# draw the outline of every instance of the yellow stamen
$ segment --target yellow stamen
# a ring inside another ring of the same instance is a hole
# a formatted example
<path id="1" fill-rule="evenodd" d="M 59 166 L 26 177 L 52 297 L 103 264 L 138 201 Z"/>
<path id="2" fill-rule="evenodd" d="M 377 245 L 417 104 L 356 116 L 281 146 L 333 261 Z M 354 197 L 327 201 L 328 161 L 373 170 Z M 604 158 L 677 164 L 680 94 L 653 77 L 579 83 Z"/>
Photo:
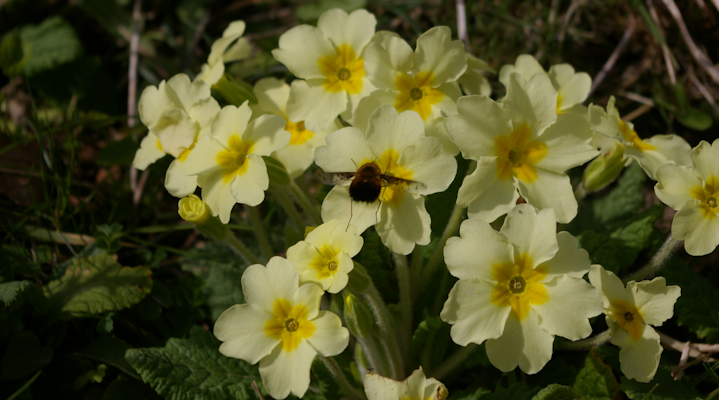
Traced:
<path id="1" fill-rule="evenodd" d="M 513 132 L 508 135 L 501 136 L 495 139 L 494 150 L 497 160 L 498 179 L 509 179 L 515 176 L 521 181 L 530 183 L 537 179 L 537 174 L 535 164 L 542 160 L 547 154 L 547 146 L 542 142 L 535 140 L 531 140 L 531 131 L 527 123 L 517 127 Z"/>
<path id="2" fill-rule="evenodd" d="M 440 102 L 444 96 L 442 92 L 431 86 L 435 83 L 435 78 L 431 72 L 422 72 L 414 76 L 403 74 L 398 76 L 395 81 L 395 86 L 399 93 L 395 101 L 395 108 L 400 112 L 411 110 L 418 112 L 424 121 L 429 118 L 431 111 L 431 106 Z"/>
<path id="3" fill-rule="evenodd" d="M 491 301 L 496 305 L 502 307 L 511 306 L 512 314 L 520 321 L 527 317 L 531 305 L 545 303 L 549 298 L 545 286 L 540 282 L 546 277 L 546 271 L 539 268 L 533 268 L 533 262 L 529 254 L 522 254 L 515 259 L 514 263 L 500 263 L 492 266 L 492 277 L 497 283 L 491 294 Z"/>
<path id="4" fill-rule="evenodd" d="M 631 339 L 636 342 L 642 337 L 644 327 L 643 318 L 639 310 L 633 305 L 621 300 L 614 300 L 610 302 L 610 308 L 606 313 L 612 318 L 624 329 L 628 332 Z"/>
<path id="5" fill-rule="evenodd" d="M 648 150 L 656 150 L 656 147 L 641 140 L 633 129 L 631 131 L 623 120 L 619 120 L 619 126 L 620 130 L 625 140 L 630 143 L 632 147 L 644 152 Z"/>
<path id="6" fill-rule="evenodd" d="M 310 266 L 317 271 L 319 279 L 323 279 L 334 275 L 338 267 L 337 253 L 328 246 L 330 245 L 326 245 L 319 249 L 318 250 L 318 255 L 310 262 Z"/>
<path id="7" fill-rule="evenodd" d="M 291 133 L 291 138 L 289 143 L 292 145 L 297 145 L 302 144 L 306 142 L 314 136 L 314 132 L 306 129 L 303 121 L 296 123 L 287 120 L 287 125 L 286 123 L 285 129 Z"/>
<path id="8" fill-rule="evenodd" d="M 719 179 L 715 176 L 711 176 L 703 186 L 694 187 L 691 191 L 691 196 L 701 201 L 702 210 L 706 218 L 715 218 L 719 216 Z"/>
<path id="9" fill-rule="evenodd" d="M 302 305 L 293 306 L 290 301 L 283 299 L 276 299 L 273 305 L 273 317 L 265 323 L 264 330 L 267 336 L 277 339 L 281 339 L 284 351 L 290 352 L 297 348 L 302 340 L 312 336 L 315 330 L 314 324 L 307 319 L 308 309 Z"/>
<path id="10" fill-rule="evenodd" d="M 224 170 L 223 175 L 223 181 L 226 183 L 230 182 L 235 175 L 243 175 L 247 170 L 248 164 L 246 161 L 246 157 L 253 152 L 254 143 L 249 141 L 243 142 L 240 136 L 233 134 L 228 141 L 228 146 L 229 150 L 223 150 L 217 154 L 216 161 Z"/>
<path id="11" fill-rule="evenodd" d="M 348 94 L 358 94 L 362 89 L 362 78 L 365 74 L 363 63 L 363 58 L 357 58 L 355 51 L 349 44 L 343 44 L 337 48 L 337 53 L 333 56 L 322 57 L 318 62 L 320 69 L 326 78 L 323 86 L 326 91 L 335 93 L 347 90 Z"/>

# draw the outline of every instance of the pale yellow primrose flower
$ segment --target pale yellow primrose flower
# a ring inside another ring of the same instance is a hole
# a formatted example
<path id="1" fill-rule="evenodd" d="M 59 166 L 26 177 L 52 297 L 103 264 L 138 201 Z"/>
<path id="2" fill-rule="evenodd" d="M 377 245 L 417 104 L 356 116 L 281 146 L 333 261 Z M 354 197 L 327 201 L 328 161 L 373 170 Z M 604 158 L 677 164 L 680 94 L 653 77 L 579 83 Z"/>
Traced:
<path id="1" fill-rule="evenodd" d="M 463 43 L 458 40 L 451 40 L 451 30 L 445 26 L 431 28 L 417 39 L 416 52 L 402 39 L 395 35 L 383 32 L 377 34 L 366 50 L 365 62 L 368 78 L 378 89 L 361 101 L 352 120 L 352 125 L 361 129 L 365 129 L 369 117 L 379 106 L 387 104 L 394 106 L 399 112 L 410 110 L 417 112 L 425 123 L 426 134 L 440 139 L 446 152 L 455 156 L 460 151 L 447 135 L 442 123 L 443 113 L 447 115 L 456 114 L 456 101 L 461 94 L 455 81 L 466 71 L 467 61 Z"/>
<path id="2" fill-rule="evenodd" d="M 554 208 L 559 223 L 569 223 L 577 214 L 577 204 L 569 178 L 564 172 L 570 168 L 583 164 L 597 155 L 597 150 L 588 144 L 591 137 L 582 133 L 590 128 L 585 116 L 568 112 L 559 120 L 556 110 L 557 93 L 546 74 L 535 74 L 528 82 L 518 74 L 513 72 L 510 76 L 507 94 L 500 104 L 485 96 L 466 96 L 459 99 L 457 105 L 459 115 L 446 117 L 445 126 L 452 140 L 459 146 L 465 159 L 477 160 L 477 167 L 473 173 L 465 178 L 458 194 L 457 204 L 468 207 L 469 216 L 475 216 L 490 222 L 512 209 L 520 195 L 537 208 Z"/>
<path id="3" fill-rule="evenodd" d="M 615 105 L 615 99 L 613 95 L 609 100 L 605 112 L 600 106 L 590 105 L 588 116 L 593 131 L 600 135 L 593 140 L 594 145 L 604 150 L 612 145 L 612 141 L 618 141 L 623 147 L 625 156 L 631 159 L 636 160 L 645 172 L 652 180 L 656 180 L 656 171 L 662 166 L 669 163 L 673 164 L 689 166 L 691 162 L 689 156 L 691 147 L 684 139 L 674 134 L 666 135 L 657 135 L 645 140 L 640 139 L 636 132 L 632 123 L 623 121 Z"/>
<path id="4" fill-rule="evenodd" d="M 138 110 L 141 121 L 149 128 L 149 133 L 142 141 L 133 161 L 135 168 L 143 170 L 167 153 L 176 158 L 170 165 L 166 173 L 165 186 L 169 193 L 176 197 L 183 197 L 195 191 L 197 184 L 197 177 L 186 174 L 186 161 L 199 137 L 209 133 L 211 123 L 220 110 L 219 104 L 211 96 L 209 86 L 202 81 L 192 83 L 186 74 L 177 74 L 167 82 L 162 81 L 158 87 L 150 86 L 143 91 L 138 104 Z"/>
<path id="5" fill-rule="evenodd" d="M 457 81 L 466 95 L 478 95 L 491 96 L 491 85 L 483 73 L 484 72 L 495 74 L 497 72 L 484 61 L 468 53 L 467 54 L 467 69 Z"/>
<path id="6" fill-rule="evenodd" d="M 358 254 L 363 244 L 363 238 L 356 234 L 357 228 L 353 225 L 348 225 L 336 220 L 332 220 L 317 227 L 308 234 L 304 240 L 299 242 L 287 249 L 287 257 L 297 269 L 300 275 L 300 280 L 302 284 L 309 282 L 317 283 L 325 290 L 331 293 L 337 293 L 347 285 L 349 272 L 354 268 L 352 258 Z"/>
<path id="7" fill-rule="evenodd" d="M 214 335 L 223 342 L 218 351 L 226 356 L 241 359 L 251 364 L 259 363 L 259 370 L 264 387 L 273 398 L 283 399 L 291 393 L 301 398 L 308 388 L 310 381 L 310 368 L 313 360 L 317 354 L 327 357 L 339 354 L 348 346 L 350 332 L 342 326 L 340 318 L 332 312 L 319 310 L 320 301 L 324 291 L 317 285 L 312 283 L 299 286 L 299 275 L 291 262 L 281 257 L 272 257 L 266 267 L 256 264 L 246 268 L 241 280 L 243 293 L 247 303 L 234 305 L 220 316 L 214 326 Z"/>
<path id="8" fill-rule="evenodd" d="M 586 107 L 580 105 L 588 98 L 591 87 L 591 78 L 586 72 L 581 72 L 577 73 L 571 65 L 567 64 L 561 64 L 553 65 L 547 73 L 534 57 L 528 54 L 524 54 L 517 57 L 514 65 L 509 64 L 502 67 L 499 74 L 499 81 L 506 87 L 510 86 L 510 73 L 519 73 L 524 79 L 528 81 L 536 74 L 540 74 L 548 76 L 558 93 L 556 110 L 558 114 L 569 112 L 586 114 Z"/>
<path id="9" fill-rule="evenodd" d="M 356 127 L 346 127 L 327 136 L 327 145 L 318 147 L 315 151 L 315 161 L 326 173 L 343 172 L 353 173 L 366 164 L 374 162 L 385 175 L 421 183 L 421 188 L 403 184 L 383 186 L 378 199 L 371 203 L 354 201 L 349 196 L 351 178 L 335 186 L 323 201 L 321 213 L 323 221 L 335 219 L 341 221 L 346 225 L 350 222 L 356 226 L 359 235 L 370 226 L 377 224 L 376 229 L 383 242 L 390 250 L 402 254 L 409 254 L 416 244 L 427 245 L 430 239 L 430 216 L 424 205 L 424 195 L 445 191 L 455 177 L 457 166 L 455 158 L 443 151 L 442 144 L 437 138 L 425 137 L 423 121 L 415 111 L 406 111 L 399 114 L 393 107 L 386 105 L 376 110 L 370 117 L 366 133 Z"/>
<path id="10" fill-rule="evenodd" d="M 630 280 L 625 287 L 616 275 L 598 265 L 592 265 L 589 274 L 589 280 L 599 291 L 603 300 L 607 324 L 612 332 L 611 343 L 621 348 L 619 355 L 621 370 L 627 378 L 634 379 L 640 382 L 649 382 L 654 377 L 661 357 L 662 349 L 659 336 L 652 326 L 660 326 L 673 315 L 673 307 L 681 292 L 680 286 L 666 286 L 666 278 L 658 277 L 650 281 L 635 282 Z"/>
<path id="11" fill-rule="evenodd" d="M 212 124 L 211 134 L 201 137 L 187 161 L 187 174 L 198 175 L 198 183 L 202 190 L 202 197 L 211 209 L 214 216 L 218 215 L 223 223 L 228 223 L 231 211 L 235 203 L 246 204 L 250 206 L 256 206 L 264 200 L 264 192 L 269 186 L 269 180 L 263 156 L 268 156 L 274 151 L 286 145 L 290 141 L 291 134 L 284 130 L 285 122 L 283 118 L 272 115 L 264 115 L 248 123 L 252 113 L 246 101 L 241 107 L 227 106 L 222 109 Z"/>
<path id="12" fill-rule="evenodd" d="M 314 132 L 306 128 L 304 121 L 291 121 L 286 113 L 286 106 L 290 92 L 290 86 L 275 78 L 263 78 L 254 85 L 254 92 L 258 100 L 257 104 L 249 105 L 253 111 L 253 117 L 265 114 L 271 114 L 283 117 L 286 121 L 285 130 L 289 131 L 292 136 L 288 144 L 272 153 L 272 157 L 280 161 L 285 167 L 292 178 L 300 176 L 313 162 L 315 148 L 325 144 L 325 139 L 328 134 L 342 127 L 336 119 L 331 122 L 326 129 Z"/>
<path id="13" fill-rule="evenodd" d="M 225 69 L 224 63 L 236 61 L 246 58 L 250 55 L 251 49 L 248 41 L 244 38 L 240 38 L 244 32 L 246 26 L 244 21 L 239 20 L 230 23 L 223 33 L 222 37 L 214 42 L 211 48 L 207 63 L 202 65 L 201 73 L 197 75 L 196 80 L 202 80 L 210 85 L 216 84 L 223 76 Z"/>
<path id="14" fill-rule="evenodd" d="M 704 140 L 690 152 L 692 167 L 670 164 L 666 164 L 657 171 L 657 183 L 655 187 L 655 193 L 662 202 L 677 211 L 672 222 L 672 234 L 676 239 L 685 241 L 684 246 L 688 253 L 695 256 L 705 255 L 714 251 L 719 244 L 719 138 L 710 144 Z"/>
<path id="15" fill-rule="evenodd" d="M 465 346 L 471 342 L 480 344 L 486 341 L 486 350 L 490 362 L 503 372 L 511 371 L 518 365 L 524 373 L 533 374 L 541 370 L 551 357 L 555 334 L 574 341 L 584 338 L 593 332 L 588 319 L 602 313 L 602 303 L 596 289 L 582 279 L 590 265 L 587 251 L 579 248 L 577 239 L 567 232 L 556 232 L 556 222 L 553 210 L 545 209 L 538 212 L 530 205 L 521 203 L 510 212 L 498 233 L 485 221 L 475 218 L 465 219 L 460 228 L 460 236 L 448 239 L 444 252 L 445 261 L 450 273 L 459 279 L 452 289 L 440 315 L 442 320 L 453 325 L 450 334 L 455 343 Z"/>
<path id="16" fill-rule="evenodd" d="M 408 378 L 403 381 L 396 381 L 373 372 L 368 372 L 365 377 L 364 382 L 364 390 L 368 400 L 443 400 L 447 399 L 449 392 L 443 384 L 434 378 L 427 379 L 423 371 L 421 365 L 420 368 L 414 371 Z"/>
<path id="17" fill-rule="evenodd" d="M 287 114 L 292 121 L 303 121 L 308 129 L 314 132 L 324 130 L 340 113 L 345 121 L 350 119 L 361 98 L 367 96 L 374 88 L 365 75 L 364 58 L 365 48 L 374 35 L 376 20 L 374 16 L 362 8 L 349 14 L 340 9 L 333 9 L 321 14 L 316 27 L 305 25 L 296 26 L 284 33 L 279 40 L 279 48 L 272 51 L 273 56 L 284 65 L 296 76 L 303 79 L 293 81 L 287 105 Z"/>

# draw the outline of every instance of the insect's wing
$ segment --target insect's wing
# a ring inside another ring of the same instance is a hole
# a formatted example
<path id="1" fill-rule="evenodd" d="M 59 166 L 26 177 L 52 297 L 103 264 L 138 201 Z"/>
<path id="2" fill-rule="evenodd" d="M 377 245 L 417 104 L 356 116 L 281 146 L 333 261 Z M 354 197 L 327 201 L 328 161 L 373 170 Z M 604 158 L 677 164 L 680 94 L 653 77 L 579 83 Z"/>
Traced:
<path id="1" fill-rule="evenodd" d="M 408 180 L 400 178 L 390 176 L 382 175 L 382 179 L 386 182 L 388 186 L 395 186 L 400 187 L 405 190 L 412 192 L 420 191 L 421 190 L 426 189 L 426 185 L 420 182 Z"/>
<path id="2" fill-rule="evenodd" d="M 355 174 L 354 172 L 343 172 L 327 173 L 318 168 L 315 174 L 317 179 L 324 184 L 329 185 L 336 185 L 345 181 L 353 178 Z"/>

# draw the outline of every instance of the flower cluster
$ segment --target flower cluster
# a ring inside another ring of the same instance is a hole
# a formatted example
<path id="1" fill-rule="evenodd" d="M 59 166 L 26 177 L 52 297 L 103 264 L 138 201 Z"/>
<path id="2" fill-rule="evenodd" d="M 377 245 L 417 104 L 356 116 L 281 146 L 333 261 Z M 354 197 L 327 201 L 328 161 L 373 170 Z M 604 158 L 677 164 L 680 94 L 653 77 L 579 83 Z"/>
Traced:
<path id="1" fill-rule="evenodd" d="M 589 256 L 572 234 L 557 229 L 557 224 L 569 224 L 578 214 L 578 201 L 567 171 L 597 158 L 584 173 L 593 191 L 612 182 L 628 162 L 636 161 L 656 184 L 658 198 L 677 211 L 671 231 L 691 255 L 709 254 L 719 245 L 719 141 L 701 143 L 694 150 L 676 134 L 640 139 L 632 123 L 621 119 L 612 96 L 605 108 L 585 105 L 592 83 L 590 76 L 562 63 L 545 70 L 533 56 L 523 55 L 499 70 L 498 79 L 506 89 L 506 96 L 494 101 L 486 75 L 495 72 L 487 63 L 467 53 L 462 42 L 452 39 L 449 27 L 434 27 L 418 37 L 414 49 L 394 32 L 375 32 L 376 18 L 364 9 L 349 13 L 335 8 L 322 14 L 316 26 L 299 25 L 284 33 L 272 55 L 298 78 L 289 84 L 270 76 L 254 83 L 255 101 L 222 107 L 211 97 L 210 86 L 223 82 L 224 64 L 246 57 L 250 52 L 242 21 L 231 24 L 216 43 L 195 82 L 182 74 L 142 92 L 139 116 L 149 131 L 136 155 L 134 166 L 143 169 L 167 153 L 174 157 L 164 184 L 172 195 L 182 197 L 179 213 L 209 237 L 230 235 L 216 221 L 228 224 L 234 204 L 260 205 L 270 184 L 266 161 L 284 166 L 292 186 L 314 164 L 320 181 L 334 185 L 319 206 L 322 223 L 286 251 L 287 259 L 273 256 L 265 267 L 256 263 L 245 270 L 241 285 L 247 303 L 230 307 L 214 324 L 222 354 L 258 364 L 265 388 L 272 397 L 303 396 L 309 385 L 309 366 L 317 354 L 327 357 L 339 354 L 349 345 L 349 332 L 335 313 L 319 310 L 322 295 L 343 293 L 347 325 L 353 329 L 350 313 L 370 316 L 359 324 L 367 331 L 376 330 L 396 343 L 402 332 L 390 322 L 369 277 L 360 290 L 349 284 L 350 277 L 367 273 L 352 261 L 364 244 L 361 234 L 372 226 L 395 257 L 399 276 L 409 254 L 421 262 L 423 255 L 415 247 L 430 245 L 432 220 L 425 206 L 426 196 L 446 191 L 456 178 L 458 154 L 472 163 L 458 190 L 453 222 L 439 240 L 435 265 L 441 265 L 442 250 L 448 272 L 457 279 L 440 313 L 441 319 L 451 325 L 450 336 L 460 346 L 484 343 L 489 361 L 504 373 L 518 367 L 527 374 L 538 373 L 552 357 L 556 335 L 576 342 L 592 334 L 591 318 L 605 313 L 612 344 L 620 346 L 621 369 L 627 377 L 644 382 L 653 378 L 662 351 L 654 328 L 670 318 L 680 290 L 661 279 L 623 284 L 616 275 L 590 263 Z M 448 390 L 436 379 L 426 379 L 421 368 L 399 383 L 411 369 L 373 332 L 355 336 L 370 365 L 394 375 L 388 378 L 369 372 L 364 379 L 368 399 L 445 399 Z M 461 224 L 459 237 L 450 237 L 466 207 L 468 218 Z M 308 211 L 317 212 L 310 200 L 292 192 Z M 413 318 L 405 309 L 398 325 Z M 411 296 L 401 292 L 401 309 Z M 490 225 L 504 217 L 499 230 Z M 399 277 L 401 286 L 413 279 Z M 199 185 L 202 199 L 193 194 Z"/>

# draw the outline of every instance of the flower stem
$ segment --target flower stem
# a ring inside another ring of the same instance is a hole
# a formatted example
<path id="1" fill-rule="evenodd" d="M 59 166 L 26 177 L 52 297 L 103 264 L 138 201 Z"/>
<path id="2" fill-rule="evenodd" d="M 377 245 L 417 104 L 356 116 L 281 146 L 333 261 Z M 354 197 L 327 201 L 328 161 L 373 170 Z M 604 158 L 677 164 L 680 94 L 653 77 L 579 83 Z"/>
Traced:
<path id="1" fill-rule="evenodd" d="M 679 241 L 675 239 L 671 233 L 670 233 L 663 244 L 649 262 L 645 266 L 621 280 L 625 283 L 633 280 L 636 281 L 653 277 L 656 273 L 666 262 L 671 256 Z"/>
<path id="2" fill-rule="evenodd" d="M 572 342 L 565 342 L 557 344 L 555 348 L 558 350 L 579 351 L 587 350 L 592 347 L 596 347 L 601 345 L 605 343 L 611 339 L 612 333 L 610 329 L 608 329 L 594 336 L 584 339 Z"/>
<path id="3" fill-rule="evenodd" d="M 299 230 L 300 234 L 304 233 L 304 229 L 306 224 L 292 202 L 287 193 L 284 189 L 280 189 L 274 191 L 280 204 L 283 208 L 289 217 L 293 222 Z"/>
<path id="4" fill-rule="evenodd" d="M 322 224 L 322 219 L 319 213 L 315 207 L 310 200 L 294 181 L 295 180 L 290 180 L 289 186 L 290 190 L 295 197 L 303 208 L 310 216 L 315 224 L 319 225 Z"/>
<path id="5" fill-rule="evenodd" d="M 411 295 L 410 276 L 407 257 L 401 254 L 393 253 L 393 257 L 398 280 L 399 290 L 399 304 L 401 315 L 401 322 L 398 330 L 403 360 L 405 365 L 409 365 L 409 349 L 411 341 L 412 329 L 412 306 Z"/>
<path id="6" fill-rule="evenodd" d="M 450 357 L 443 362 L 437 369 L 433 370 L 426 376 L 431 376 L 437 380 L 441 380 L 458 367 L 473 353 L 477 346 L 475 343 L 471 343 L 456 352 Z"/>
<path id="7" fill-rule="evenodd" d="M 333 376 L 335 381 L 345 394 L 352 399 L 357 400 L 367 400 L 366 396 L 360 391 L 349 383 L 338 364 L 334 358 L 318 355 L 318 357 L 324 364 Z"/>
<path id="8" fill-rule="evenodd" d="M 38 377 L 42 372 L 42 370 L 40 370 L 32 377 L 20 388 L 14 393 L 9 397 L 8 396 L 7 400 L 12 400 L 19 396 L 19 395 L 31 386 L 32 384 Z"/>
<path id="9" fill-rule="evenodd" d="M 261 261 L 251 253 L 243 243 L 235 236 L 233 232 L 228 232 L 228 234 L 221 240 L 228 245 L 237 253 L 241 256 L 250 264 L 261 264 Z"/>
<path id="10" fill-rule="evenodd" d="M 248 213 L 256 236 L 258 241 L 265 260 L 269 260 L 269 259 L 273 254 L 272 248 L 265 228 L 262 220 L 256 208 L 254 207 L 247 206 Z"/>
<path id="11" fill-rule="evenodd" d="M 444 247 L 447 241 L 456 231 L 464 212 L 464 208 L 455 204 L 447 225 L 432 255 L 422 271 L 421 284 L 414 293 L 421 293 L 423 290 L 429 283 L 432 278 L 443 258 L 443 253 Z"/>

